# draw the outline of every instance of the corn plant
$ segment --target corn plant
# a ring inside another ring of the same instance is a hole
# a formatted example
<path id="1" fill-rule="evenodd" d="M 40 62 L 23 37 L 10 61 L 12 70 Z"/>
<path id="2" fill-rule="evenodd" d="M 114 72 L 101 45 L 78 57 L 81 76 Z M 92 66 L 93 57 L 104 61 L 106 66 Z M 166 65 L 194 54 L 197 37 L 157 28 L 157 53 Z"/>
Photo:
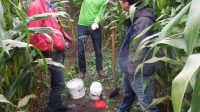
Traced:
<path id="1" fill-rule="evenodd" d="M 171 97 L 174 112 L 188 111 L 195 112 L 200 111 L 197 105 L 200 101 L 198 98 L 200 97 L 199 92 L 199 66 L 200 62 L 198 61 L 199 55 L 199 29 L 200 23 L 199 19 L 200 15 L 199 13 L 200 7 L 199 9 L 200 2 L 197 0 L 191 0 L 191 2 L 185 1 L 177 1 L 182 3 L 174 10 L 175 16 L 168 18 L 164 18 L 157 22 L 163 27 L 159 28 L 162 30 L 158 34 L 149 37 L 141 42 L 136 54 L 133 59 L 137 57 L 137 55 L 141 49 L 145 47 L 149 47 L 154 50 L 154 57 L 149 60 L 143 63 L 152 63 L 162 61 L 166 63 L 163 65 L 167 72 L 164 75 L 169 77 L 173 79 L 168 80 L 170 87 L 171 94 L 169 94 Z M 164 50 L 164 55 L 160 57 L 156 56 L 159 50 L 160 49 Z M 166 85 L 161 83 L 167 82 L 161 79 L 160 84 L 164 86 Z M 143 64 L 141 64 L 136 70 L 140 70 Z M 168 24 L 162 25 L 163 19 Z M 138 38 L 145 33 L 145 31 L 139 34 Z M 133 44 L 138 40 L 135 38 L 132 44 Z M 186 102 L 187 106 L 188 107 L 184 107 Z M 162 76 L 162 73 L 157 75 Z M 193 97 L 191 99 L 188 95 Z"/>
<path id="2" fill-rule="evenodd" d="M 0 0 L 0 38 L 1 36 L 0 45 L 0 74 L 1 72 L 0 79 L 0 94 L 3 94 L 11 103 L 4 104 L 0 104 L 0 106 L 4 111 L 8 112 L 21 110 L 22 108 L 13 104 L 17 104 L 18 100 L 19 99 L 31 93 L 29 92 L 37 93 L 37 91 L 32 91 L 35 83 L 37 82 L 37 77 L 40 77 L 41 71 L 47 71 L 47 64 L 55 63 L 50 60 L 45 60 L 40 50 L 30 44 L 29 43 L 29 38 L 32 33 L 42 33 L 46 35 L 51 41 L 51 37 L 47 34 L 57 32 L 57 31 L 51 28 L 39 28 L 41 27 L 33 28 L 28 28 L 27 26 L 30 21 L 42 19 L 46 19 L 50 17 L 56 17 L 60 16 L 68 18 L 68 14 L 64 12 L 42 14 L 29 17 L 26 15 L 27 5 L 32 1 L 30 0 L 26 1 L 22 0 Z M 42 58 L 41 60 L 36 60 L 38 56 Z M 56 63 L 56 66 L 63 66 L 57 63 Z M 28 107 L 27 106 L 23 107 L 23 109 Z M 46 79 L 41 79 L 44 80 Z"/>
<path id="3" fill-rule="evenodd" d="M 105 47 L 111 47 L 111 31 L 112 27 L 116 27 L 116 33 L 117 31 L 116 35 L 117 39 L 116 40 L 117 45 L 120 45 L 123 41 L 123 39 L 125 35 L 125 28 L 123 22 L 124 24 L 125 15 L 127 15 L 126 12 L 124 12 L 121 8 L 121 7 L 117 1 L 118 0 L 108 0 L 107 7 L 105 13 L 103 17 L 102 23 L 103 27 L 103 35 L 104 39 L 102 40 L 106 41 L 103 43 L 105 43 Z M 116 46 L 118 47 L 120 46 Z"/>
<path id="4" fill-rule="evenodd" d="M 33 98 L 36 98 L 36 95 L 33 94 L 25 96 L 25 97 L 19 100 L 18 104 L 14 104 L 10 102 L 10 101 L 5 98 L 6 97 L 0 94 L 0 102 L 9 104 L 10 105 L 15 108 L 17 108 L 15 109 L 19 112 L 23 112 L 27 110 L 23 110 L 22 108 L 27 105 L 29 100 Z"/>

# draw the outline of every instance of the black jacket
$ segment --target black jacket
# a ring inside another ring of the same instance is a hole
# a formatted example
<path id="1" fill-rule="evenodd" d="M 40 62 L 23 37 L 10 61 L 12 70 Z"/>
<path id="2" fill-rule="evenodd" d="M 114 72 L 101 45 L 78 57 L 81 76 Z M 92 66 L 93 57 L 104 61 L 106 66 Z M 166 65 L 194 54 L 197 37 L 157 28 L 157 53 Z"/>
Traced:
<path id="1" fill-rule="evenodd" d="M 143 62 L 144 58 L 146 55 L 148 51 L 148 49 L 146 48 L 142 49 L 140 52 L 139 56 L 135 62 L 132 62 L 133 56 L 141 41 L 147 37 L 148 36 L 153 34 L 155 32 L 150 32 L 146 33 L 143 37 L 142 36 L 139 40 L 133 47 L 134 48 L 129 48 L 131 41 L 140 33 L 145 29 L 151 25 L 155 22 L 155 16 L 152 9 L 147 7 L 143 7 L 145 8 L 138 9 L 137 8 L 133 19 L 133 23 L 131 23 L 130 19 L 125 20 L 125 24 L 127 28 L 126 38 L 125 38 L 122 46 L 120 52 L 119 56 L 119 60 L 120 68 L 123 73 L 132 75 L 132 77 L 135 73 L 136 68 L 139 64 Z M 151 75 L 151 72 L 153 72 L 150 66 L 149 65 L 145 65 L 143 71 L 144 74 Z M 147 58 L 147 59 L 151 57 L 151 55 L 150 54 Z"/>

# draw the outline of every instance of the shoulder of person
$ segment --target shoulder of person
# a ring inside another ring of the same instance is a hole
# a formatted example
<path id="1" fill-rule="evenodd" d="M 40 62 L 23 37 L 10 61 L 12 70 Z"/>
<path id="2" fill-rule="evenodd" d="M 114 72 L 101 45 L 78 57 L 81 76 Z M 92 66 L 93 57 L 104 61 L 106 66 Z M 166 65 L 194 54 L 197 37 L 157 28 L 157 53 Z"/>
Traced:
<path id="1" fill-rule="evenodd" d="M 140 9 L 136 9 L 135 14 L 134 18 L 135 16 L 135 18 L 142 17 L 148 17 L 154 20 L 155 18 L 155 14 L 152 8 L 151 8 L 147 6 L 145 7 L 144 7 Z"/>
<path id="2" fill-rule="evenodd" d="M 36 9 L 41 8 L 41 4 L 42 3 L 38 2 L 38 0 L 36 0 L 29 5 L 29 10 L 30 8 L 33 9 L 31 8 Z"/>

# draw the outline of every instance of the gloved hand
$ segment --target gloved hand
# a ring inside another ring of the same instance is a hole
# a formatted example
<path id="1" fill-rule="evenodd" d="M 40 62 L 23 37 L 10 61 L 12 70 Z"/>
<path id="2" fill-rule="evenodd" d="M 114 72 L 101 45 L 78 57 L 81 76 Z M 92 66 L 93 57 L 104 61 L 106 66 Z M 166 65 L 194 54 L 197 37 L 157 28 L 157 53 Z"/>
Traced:
<path id="1" fill-rule="evenodd" d="M 99 25 L 97 23 L 93 23 L 91 27 L 92 30 L 95 30 L 99 28 Z"/>

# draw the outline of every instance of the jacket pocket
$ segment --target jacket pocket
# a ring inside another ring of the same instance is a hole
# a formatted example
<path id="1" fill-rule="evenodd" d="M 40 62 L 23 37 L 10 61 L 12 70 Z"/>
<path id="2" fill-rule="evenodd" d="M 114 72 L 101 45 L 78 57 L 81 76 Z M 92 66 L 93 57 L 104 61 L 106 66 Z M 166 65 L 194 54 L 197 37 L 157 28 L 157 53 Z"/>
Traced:
<path id="1" fill-rule="evenodd" d="M 34 34 L 36 35 L 32 35 L 30 38 L 30 43 L 41 50 L 42 51 L 49 51 L 47 52 L 52 51 L 51 45 L 50 44 L 50 40 L 47 38 L 42 34 Z"/>
<path id="2" fill-rule="evenodd" d="M 64 39 L 62 35 L 63 34 L 55 34 L 54 36 L 53 34 L 54 48 L 57 50 L 63 52 L 65 51 L 65 44 Z"/>

